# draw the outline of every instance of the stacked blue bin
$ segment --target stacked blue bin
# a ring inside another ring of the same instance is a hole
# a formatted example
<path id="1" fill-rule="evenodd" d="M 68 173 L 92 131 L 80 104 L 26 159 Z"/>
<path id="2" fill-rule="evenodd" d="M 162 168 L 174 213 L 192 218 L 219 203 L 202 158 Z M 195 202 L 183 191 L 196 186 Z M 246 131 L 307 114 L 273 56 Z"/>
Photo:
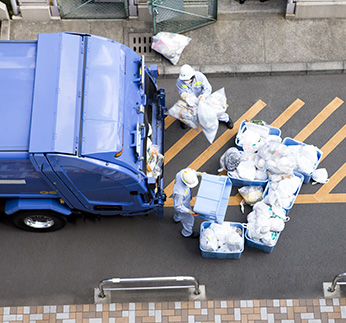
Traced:
<path id="1" fill-rule="evenodd" d="M 243 120 L 240 125 L 239 129 L 236 136 L 235 142 L 236 146 L 239 150 L 243 150 L 243 146 L 240 144 L 239 143 L 239 138 L 242 133 L 246 130 L 246 124 L 249 122 L 245 120 Z M 268 127 L 269 129 L 269 133 L 267 134 L 271 135 L 280 136 L 281 134 L 281 130 L 278 128 L 273 127 L 269 125 L 265 125 L 264 127 Z"/>
<path id="2" fill-rule="evenodd" d="M 225 220 L 225 224 L 226 223 L 241 230 L 241 236 L 243 241 L 243 245 L 241 249 L 242 250 L 231 252 L 211 251 L 203 249 L 200 244 L 200 248 L 202 257 L 207 258 L 229 259 L 238 259 L 242 256 L 241 255 L 244 250 L 244 228 L 242 224 L 241 223 L 233 222 L 226 222 Z M 205 222 L 201 223 L 201 234 L 206 229 L 213 223 L 211 222 Z"/>
<path id="3" fill-rule="evenodd" d="M 201 233 L 214 222 L 221 224 L 225 221 L 224 220 L 228 205 L 228 203 L 232 188 L 232 183 L 227 176 L 221 176 L 206 174 L 204 174 L 201 181 L 194 206 L 193 211 L 199 214 L 199 217 L 209 221 L 201 223 Z M 238 252 L 226 252 L 212 251 L 204 250 L 200 245 L 201 255 L 206 258 L 231 259 L 239 259 L 244 248 Z M 226 222 L 231 225 L 241 229 L 243 241 L 244 241 L 244 228 L 241 223 L 231 222 Z"/>
<path id="4" fill-rule="evenodd" d="M 248 231 L 246 230 L 245 234 L 246 244 L 247 246 L 261 250 L 267 253 L 271 253 L 276 245 L 280 235 L 280 232 L 272 232 L 275 236 L 273 245 L 270 246 L 263 243 L 259 241 L 256 241 L 252 239 L 248 236 Z"/>
<path id="5" fill-rule="evenodd" d="M 248 236 L 248 232 L 246 231 L 245 233 L 246 245 L 250 247 L 258 249 L 268 253 L 272 252 L 277 242 L 280 235 L 280 232 L 274 232 L 271 234 L 275 234 L 275 238 L 274 243 L 271 247 L 261 242 L 253 240 Z M 300 190 L 303 183 L 304 177 L 300 172 L 294 171 L 294 175 L 300 178 L 300 184 L 294 194 L 294 198 L 289 206 L 290 207 L 284 208 L 286 215 L 288 215 L 291 209 Z M 263 193 L 263 199 L 268 194 L 269 186 L 269 181 L 268 184 L 265 189 Z"/>
<path id="6" fill-rule="evenodd" d="M 268 181 L 269 180 L 250 180 L 239 178 L 232 176 L 232 173 L 228 171 L 227 174 L 227 175 L 232 183 L 232 185 L 236 187 L 251 186 L 260 186 L 264 188 L 267 185 Z"/>
<path id="7" fill-rule="evenodd" d="M 236 177 L 232 176 L 232 172 L 228 172 L 227 174 L 231 181 L 233 186 L 239 187 L 248 186 L 260 186 L 264 188 L 267 184 L 269 180 L 249 180 Z M 248 122 L 249 121 L 243 120 L 239 128 L 235 141 L 236 146 L 238 150 L 243 151 L 243 147 L 239 142 L 239 138 L 242 133 L 246 130 L 246 126 Z M 269 128 L 268 134 L 271 135 L 280 136 L 282 131 L 278 128 L 273 127 L 268 125 L 263 126 Z"/>
<path id="8" fill-rule="evenodd" d="M 232 183 L 227 176 L 220 176 L 207 174 L 203 174 L 201 182 L 198 191 L 195 203 L 193 208 L 194 212 L 199 214 L 201 218 L 222 224 L 225 216 L 228 205 L 228 203 L 232 188 Z"/>
<path id="9" fill-rule="evenodd" d="M 317 161 L 314 166 L 314 168 L 312 172 L 308 174 L 306 173 L 300 172 L 304 177 L 304 183 L 309 183 L 311 179 L 313 171 L 316 170 L 322 157 L 322 152 L 320 149 L 316 148 L 317 150 Z M 305 145 L 307 144 L 298 141 L 289 137 L 287 137 L 283 139 L 282 143 L 287 146 L 296 145 Z"/>
<path id="10" fill-rule="evenodd" d="M 300 184 L 295 193 L 294 194 L 294 198 L 289 206 L 290 207 L 284 208 L 287 216 L 292 208 L 297 196 L 298 195 L 304 180 L 304 176 L 300 173 L 294 170 L 293 172 L 295 176 L 299 178 L 300 180 Z M 269 182 L 265 189 L 262 196 L 264 199 L 268 193 L 269 187 Z"/>

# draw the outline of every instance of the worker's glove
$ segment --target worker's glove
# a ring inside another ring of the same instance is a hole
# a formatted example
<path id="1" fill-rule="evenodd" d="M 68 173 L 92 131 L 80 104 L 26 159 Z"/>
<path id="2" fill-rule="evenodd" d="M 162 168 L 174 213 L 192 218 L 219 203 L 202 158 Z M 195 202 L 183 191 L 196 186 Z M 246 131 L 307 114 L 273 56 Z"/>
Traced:
<path id="1" fill-rule="evenodd" d="M 181 95 L 181 99 L 184 100 L 187 98 L 188 94 L 189 93 L 183 92 Z"/>
<path id="2" fill-rule="evenodd" d="M 201 176 L 208 173 L 205 172 L 197 172 L 198 177 L 199 176 Z"/>
<path id="3" fill-rule="evenodd" d="M 204 95 L 200 95 L 198 98 L 203 101 L 205 100 L 205 99 Z"/>
<path id="4" fill-rule="evenodd" d="M 196 215 L 195 214 L 192 210 L 188 210 L 187 214 L 188 213 L 192 215 Z"/>

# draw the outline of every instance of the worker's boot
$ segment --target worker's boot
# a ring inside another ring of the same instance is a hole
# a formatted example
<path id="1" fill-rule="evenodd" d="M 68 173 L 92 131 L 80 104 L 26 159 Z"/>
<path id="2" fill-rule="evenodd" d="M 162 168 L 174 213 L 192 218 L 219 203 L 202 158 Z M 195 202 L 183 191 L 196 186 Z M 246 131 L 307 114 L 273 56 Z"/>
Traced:
<path id="1" fill-rule="evenodd" d="M 182 129 L 186 129 L 187 127 L 187 126 L 184 122 L 180 121 L 180 125 Z"/>
<path id="2" fill-rule="evenodd" d="M 227 127 L 230 129 L 232 129 L 234 125 L 234 124 L 231 118 L 230 117 L 228 122 L 226 122 Z"/>
<path id="3" fill-rule="evenodd" d="M 191 235 L 186 237 L 184 236 L 182 237 L 189 238 L 193 238 L 194 239 L 199 238 L 199 232 L 197 232 L 193 231 Z"/>

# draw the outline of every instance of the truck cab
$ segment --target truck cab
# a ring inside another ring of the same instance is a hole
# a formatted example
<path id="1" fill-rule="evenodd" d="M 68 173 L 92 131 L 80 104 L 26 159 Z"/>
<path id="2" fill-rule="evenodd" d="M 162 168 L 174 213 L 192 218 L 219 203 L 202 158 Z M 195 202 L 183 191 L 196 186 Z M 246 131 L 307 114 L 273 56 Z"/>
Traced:
<path id="1" fill-rule="evenodd" d="M 106 38 L 86 34 L 65 33 L 39 34 L 37 41 L 0 41 L 0 93 L 2 98 L 0 125 L 0 197 L 4 206 L 4 212 L 12 217 L 13 222 L 22 229 L 41 232 L 58 230 L 65 225 L 67 216 L 73 213 L 85 213 L 97 215 L 118 215 L 129 216 L 155 212 L 162 217 L 165 197 L 163 190 L 163 165 L 158 164 L 154 173 L 149 171 L 148 160 L 151 148 L 155 147 L 157 154 L 163 155 L 165 91 L 156 87 L 157 70 L 154 65 L 149 69 L 145 64 L 144 59 L 125 45 Z"/>

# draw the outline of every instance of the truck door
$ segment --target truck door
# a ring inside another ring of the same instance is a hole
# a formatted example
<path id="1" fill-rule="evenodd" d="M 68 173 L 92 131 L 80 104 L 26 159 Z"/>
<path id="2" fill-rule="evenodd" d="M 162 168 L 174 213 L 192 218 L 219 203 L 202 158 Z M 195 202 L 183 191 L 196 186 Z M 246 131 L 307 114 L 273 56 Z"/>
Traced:
<path id="1" fill-rule="evenodd" d="M 100 161 L 90 158 L 80 158 L 73 156 L 47 154 L 47 158 L 54 172 L 66 185 L 66 189 L 73 193 L 76 197 L 83 205 L 85 211 L 92 213 L 105 215 L 110 214 L 120 214 L 125 215 L 132 212 L 139 211 L 143 208 L 141 196 L 146 192 L 140 183 L 142 179 L 124 167 Z"/>

